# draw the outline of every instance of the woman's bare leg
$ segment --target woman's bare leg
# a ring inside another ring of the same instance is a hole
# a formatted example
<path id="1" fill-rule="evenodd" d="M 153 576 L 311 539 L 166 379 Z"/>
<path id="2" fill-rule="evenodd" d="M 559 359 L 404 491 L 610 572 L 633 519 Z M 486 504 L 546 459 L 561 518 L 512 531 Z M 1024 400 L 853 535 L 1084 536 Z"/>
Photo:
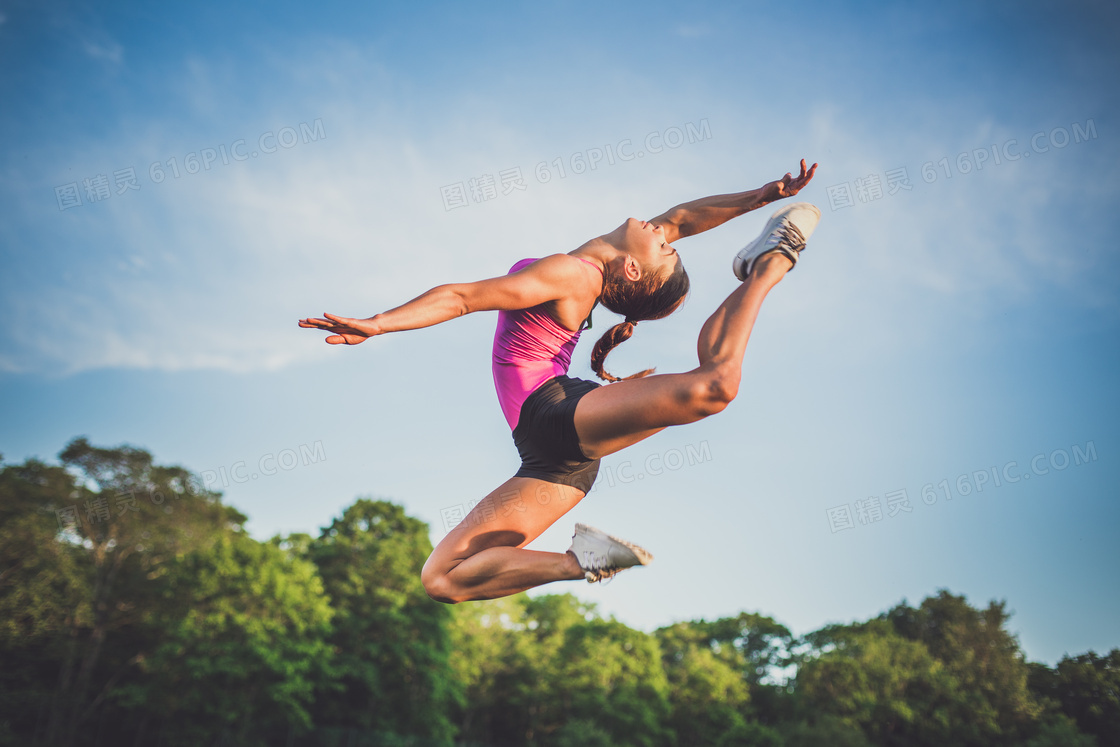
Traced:
<path id="1" fill-rule="evenodd" d="M 553 581 L 583 579 L 585 575 L 572 554 L 525 550 L 524 546 L 531 542 L 580 501 L 586 493 L 576 488 L 525 477 L 513 477 L 484 498 L 459 525 L 452 529 L 437 546 L 425 564 L 421 577 L 429 596 L 438 601 L 452 603 L 508 596 Z"/>
<path id="2" fill-rule="evenodd" d="M 781 253 L 771 253 L 758 259 L 749 278 L 725 300 L 702 328 L 698 342 L 699 367 L 686 373 L 657 375 L 614 383 L 589 392 L 579 402 L 574 413 L 575 425 L 583 451 L 589 458 L 600 458 L 647 438 L 668 426 L 691 423 L 722 410 L 737 395 L 747 343 L 764 298 L 792 266 L 792 262 Z"/>

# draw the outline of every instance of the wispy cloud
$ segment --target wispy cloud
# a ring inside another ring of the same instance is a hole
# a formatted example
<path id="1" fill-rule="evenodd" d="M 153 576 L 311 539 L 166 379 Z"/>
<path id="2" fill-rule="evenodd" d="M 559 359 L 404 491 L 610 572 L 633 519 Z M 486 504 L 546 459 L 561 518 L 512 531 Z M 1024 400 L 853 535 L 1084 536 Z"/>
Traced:
<path id="1" fill-rule="evenodd" d="M 91 57 L 95 59 L 102 60 L 118 65 L 122 63 L 124 52 L 123 48 L 120 44 L 113 42 L 102 44 L 86 41 L 83 46 L 86 53 Z"/>
<path id="2" fill-rule="evenodd" d="M 190 58 L 179 81 L 168 82 L 217 135 L 211 143 L 183 141 L 178 124 L 148 121 L 131 132 L 57 153 L 58 169 L 79 180 L 132 165 L 143 189 L 60 213 L 43 186 L 14 193 L 24 221 L 51 227 L 23 263 L 37 281 L 33 287 L 10 287 L 2 306 L 24 321 L 0 333 L 2 369 L 60 374 L 105 367 L 247 371 L 279 368 L 320 354 L 321 336 L 296 328 L 296 319 L 329 311 L 362 316 L 392 307 L 436 284 L 500 274 L 519 257 L 567 251 L 638 210 L 664 210 L 666 199 L 692 199 L 728 183 L 728 168 L 747 151 L 766 166 L 753 166 L 737 189 L 755 187 L 763 168 L 793 169 L 790 153 L 819 159 L 823 167 L 806 196 L 825 210 L 813 262 L 829 267 L 829 279 L 802 301 L 805 313 L 838 320 L 867 301 L 851 294 L 854 287 L 877 287 L 878 298 L 911 305 L 926 297 L 933 314 L 980 312 L 994 303 L 1056 285 L 1083 301 L 1115 305 L 1113 281 L 1116 258 L 1055 252 L 1068 229 L 1054 214 L 1074 185 L 1072 165 L 1093 161 L 1115 146 L 1102 140 L 932 183 L 922 181 L 921 164 L 1030 134 L 990 121 L 947 135 L 942 121 L 900 135 L 879 124 L 875 111 L 855 117 L 834 102 L 823 101 L 776 133 L 747 109 L 726 110 L 712 123 L 713 135 L 702 151 L 685 148 L 541 184 L 532 165 L 571 157 L 571 148 L 509 123 L 508 103 L 476 93 L 464 116 L 416 129 L 414 105 L 394 92 L 396 83 L 376 55 L 355 45 L 333 43 L 284 60 L 284 73 L 269 100 L 279 113 L 266 116 L 238 107 L 238 81 L 227 65 Z M 256 152 L 261 135 L 321 121 L 324 137 L 239 161 L 212 160 L 210 168 L 187 174 L 187 154 L 243 141 L 242 152 Z M 518 165 L 528 189 L 484 203 L 447 211 L 440 187 Z M 831 211 L 827 187 L 905 166 L 913 189 Z M 354 78 L 374 81 L 377 89 L 355 98 L 343 78 L 329 82 L 307 71 L 337 69 L 343 62 Z M 621 116 L 614 137 L 642 138 L 640 127 Z M 750 223 L 695 242 L 721 243 Z M 221 111 L 240 111 L 216 125 L 209 121 Z M 151 164 L 167 175 L 152 184 Z M 99 54 L 120 59 L 117 46 Z M 32 183 L 18 173 L 10 184 Z"/>

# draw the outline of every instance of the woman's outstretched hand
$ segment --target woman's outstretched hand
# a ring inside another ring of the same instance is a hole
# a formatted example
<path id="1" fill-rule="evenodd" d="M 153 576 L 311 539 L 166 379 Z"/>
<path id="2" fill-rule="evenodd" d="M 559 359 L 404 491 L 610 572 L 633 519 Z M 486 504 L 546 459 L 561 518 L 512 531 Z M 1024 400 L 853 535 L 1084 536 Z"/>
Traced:
<path id="1" fill-rule="evenodd" d="M 378 326 L 372 319 L 353 319 L 325 313 L 323 318 L 309 318 L 299 320 L 299 326 L 305 328 L 319 329 L 335 333 L 325 339 L 328 344 L 341 344 L 356 345 L 380 333 Z"/>
<path id="2" fill-rule="evenodd" d="M 767 203 L 780 199 L 794 196 L 807 185 L 814 175 L 817 167 L 816 162 L 807 171 L 805 158 L 800 161 L 800 175 L 794 178 L 790 172 L 779 180 L 767 184 L 762 188 L 763 198 Z"/>

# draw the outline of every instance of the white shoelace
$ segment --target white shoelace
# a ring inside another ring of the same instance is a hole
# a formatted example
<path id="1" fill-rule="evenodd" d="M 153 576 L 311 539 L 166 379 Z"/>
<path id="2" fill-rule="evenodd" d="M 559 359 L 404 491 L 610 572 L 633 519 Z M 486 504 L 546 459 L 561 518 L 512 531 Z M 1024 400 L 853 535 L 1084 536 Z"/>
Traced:
<path id="1" fill-rule="evenodd" d="M 581 565 L 585 571 L 594 573 L 596 577 L 595 581 L 602 583 L 602 572 L 606 570 L 620 570 L 618 569 L 612 569 L 609 563 L 609 556 L 598 556 L 588 549 L 583 552 L 583 561 Z M 613 579 L 614 573 L 607 577 L 608 582 Z"/>
<path id="2" fill-rule="evenodd" d="M 806 246 L 807 241 L 796 225 L 789 222 L 784 222 L 777 226 L 767 243 L 773 242 L 775 247 L 782 246 L 792 251 L 799 252 Z"/>

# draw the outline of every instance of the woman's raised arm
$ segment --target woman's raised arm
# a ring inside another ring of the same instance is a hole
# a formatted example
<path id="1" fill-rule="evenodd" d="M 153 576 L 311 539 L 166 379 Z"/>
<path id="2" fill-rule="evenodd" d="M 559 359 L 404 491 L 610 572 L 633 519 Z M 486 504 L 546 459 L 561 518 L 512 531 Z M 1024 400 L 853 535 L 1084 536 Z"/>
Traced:
<path id="1" fill-rule="evenodd" d="M 757 189 L 738 193 L 710 196 L 679 205 L 650 220 L 651 225 L 662 225 L 667 241 L 671 242 L 709 230 L 745 213 L 758 209 L 779 199 L 794 196 L 814 177 L 817 163 L 808 168 L 803 158 L 800 163 L 800 173 L 796 178 L 790 173 Z"/>

